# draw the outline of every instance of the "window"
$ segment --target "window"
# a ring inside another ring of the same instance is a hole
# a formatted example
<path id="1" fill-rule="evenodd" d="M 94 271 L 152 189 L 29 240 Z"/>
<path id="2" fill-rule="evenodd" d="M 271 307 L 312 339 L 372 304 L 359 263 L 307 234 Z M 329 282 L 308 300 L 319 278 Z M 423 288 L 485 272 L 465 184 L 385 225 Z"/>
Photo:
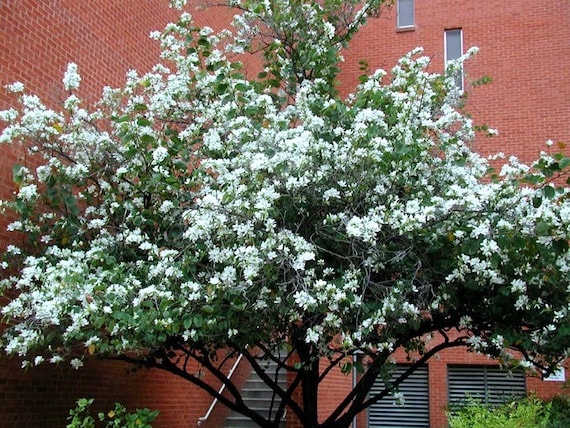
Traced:
<path id="1" fill-rule="evenodd" d="M 399 28 L 414 27 L 414 0 L 397 0 L 397 27 Z"/>
<path id="2" fill-rule="evenodd" d="M 559 367 L 558 369 L 548 376 L 546 377 L 543 376 L 543 381 L 564 382 L 566 381 L 565 371 L 565 367 Z"/>
<path id="3" fill-rule="evenodd" d="M 462 29 L 453 29 L 445 31 L 444 43 L 445 47 L 445 63 L 447 64 L 449 61 L 459 59 L 463 54 L 463 38 Z M 456 80 L 457 87 L 460 89 L 463 89 L 463 69 L 457 71 Z"/>
<path id="4" fill-rule="evenodd" d="M 525 376 L 522 371 L 511 371 L 503 370 L 495 366 L 448 366 L 448 393 L 450 406 L 465 404 L 465 400 L 471 398 L 476 400 L 480 400 L 485 404 L 498 404 L 516 397 L 524 396 L 526 393 Z"/>
<path id="5" fill-rule="evenodd" d="M 393 395 L 389 395 L 375 403 L 371 405 L 368 411 L 368 428 L 383 428 L 392 427 L 403 428 L 407 427 L 412 428 L 429 428 L 429 387 L 428 366 L 421 366 L 415 371 L 405 380 L 399 385 L 399 392 L 403 394 L 404 402 L 402 406 L 396 405 L 396 400 Z M 399 378 L 410 367 L 405 365 L 400 365 L 391 373 L 391 380 L 393 381 Z M 379 377 L 376 381 L 370 392 L 371 395 L 379 393 L 386 387 L 384 383 Z"/>

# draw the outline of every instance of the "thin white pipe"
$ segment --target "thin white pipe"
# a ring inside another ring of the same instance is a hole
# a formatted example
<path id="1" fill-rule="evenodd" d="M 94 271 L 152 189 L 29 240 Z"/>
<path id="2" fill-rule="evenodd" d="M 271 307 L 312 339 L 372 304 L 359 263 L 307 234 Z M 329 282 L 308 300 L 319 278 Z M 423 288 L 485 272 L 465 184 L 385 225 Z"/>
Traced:
<path id="1" fill-rule="evenodd" d="M 214 408 L 218 401 L 218 398 L 216 397 L 211 404 L 206 414 L 198 419 L 197 426 L 199 426 L 209 418 Z M 238 358 L 234 363 L 227 376 L 228 381 L 231 377 L 239 364 L 241 360 L 243 355 L 240 354 Z M 219 388 L 218 394 L 221 395 L 226 387 L 225 383 Z"/>

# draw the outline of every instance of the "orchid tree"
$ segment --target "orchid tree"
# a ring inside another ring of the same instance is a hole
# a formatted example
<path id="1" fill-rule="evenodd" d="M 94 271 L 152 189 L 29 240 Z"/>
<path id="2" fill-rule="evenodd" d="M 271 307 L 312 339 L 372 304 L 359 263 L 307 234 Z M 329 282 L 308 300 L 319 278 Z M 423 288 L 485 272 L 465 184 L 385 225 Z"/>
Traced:
<path id="1" fill-rule="evenodd" d="M 264 427 L 276 427 L 287 410 L 306 427 L 348 427 L 355 415 L 392 393 L 411 372 L 442 350 L 458 346 L 498 358 L 507 364 L 551 370 L 569 353 L 570 199 L 564 181 L 570 158 L 546 152 L 528 166 L 514 158 L 486 160 L 470 148 L 477 129 L 462 111 L 462 93 L 455 85 L 455 72 L 473 50 L 442 74 L 428 71 L 430 60 L 418 49 L 403 57 L 388 73 L 380 69 L 364 77 L 348 98 L 341 98 L 335 86 L 341 51 L 369 15 L 379 13 L 383 1 L 230 1 L 237 10 L 233 32 L 196 27 L 188 13 L 153 36 L 162 44 L 162 62 L 146 75 L 129 72 L 124 88 L 105 89 L 99 104 L 88 106 L 77 95 L 81 79 L 76 66 L 70 63 L 62 83 L 69 94 L 61 110 L 52 110 L 18 84 L 9 85 L 20 105 L 0 114 L 5 124 L 0 140 L 4 144 L 22 144 L 31 154 L 28 165 L 14 165 L 15 196 L 1 205 L 16 218 L 8 227 L 23 243 L 6 248 L 1 289 L 8 302 L 1 310 L 6 327 L 2 341 L 5 352 L 22 358 L 24 367 L 68 361 L 78 369 L 89 356 L 116 358 L 171 372 L 208 391 L 222 403 Z M 230 362 L 240 354 L 275 393 L 276 411 L 266 414 L 249 407 L 227 374 Z M 358 380 L 333 412 L 323 415 L 317 400 L 324 380 L 335 371 L 349 372 L 359 370 Z M 267 66 L 258 78 L 247 78 L 239 58 L 261 48 Z M 391 381 L 394 352 L 403 348 L 414 362 L 402 377 Z M 204 376 L 191 370 L 192 360 L 227 387 L 221 395 Z M 278 373 L 289 374 L 286 389 L 275 380 Z M 369 394 L 374 382 L 386 385 L 380 393 Z M 267 359 L 277 363 L 277 373 L 266 368 Z M 439 332 L 441 341 L 426 339 Z"/>

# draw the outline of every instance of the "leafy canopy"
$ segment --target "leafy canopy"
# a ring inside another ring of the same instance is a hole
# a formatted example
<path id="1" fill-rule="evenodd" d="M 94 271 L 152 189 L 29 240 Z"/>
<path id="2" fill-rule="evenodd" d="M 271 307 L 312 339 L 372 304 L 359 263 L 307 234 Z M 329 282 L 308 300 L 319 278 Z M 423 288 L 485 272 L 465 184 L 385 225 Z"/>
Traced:
<path id="1" fill-rule="evenodd" d="M 68 359 L 79 368 L 85 355 L 115 356 L 170 370 L 214 393 L 200 377 L 185 370 L 188 359 L 195 359 L 219 375 L 225 362 L 214 364 L 220 349 L 242 354 L 255 366 L 257 358 L 271 358 L 295 377 L 288 392 L 266 378 L 278 396 L 303 420 L 311 403 L 297 404 L 289 395 L 299 386 L 308 397 L 334 366 L 350 371 L 353 354 L 365 355 L 369 362 L 359 383 L 323 425 L 352 416 L 392 390 L 370 398 L 367 391 L 378 376 L 390 367 L 390 356 L 399 346 L 418 354 L 420 364 L 443 348 L 459 345 L 511 361 L 515 354 L 522 364 L 548 367 L 567 355 L 570 332 L 568 319 L 570 258 L 568 248 L 570 213 L 568 189 L 557 186 L 570 161 L 566 156 L 544 154 L 530 167 L 511 157 L 495 175 L 489 173 L 489 161 L 471 150 L 475 126 L 458 108 L 462 94 L 456 89 L 453 65 L 444 75 L 427 71 L 430 61 L 418 49 L 403 57 L 389 73 L 380 69 L 365 77 L 346 100 L 336 91 L 339 53 L 370 13 L 377 13 L 382 3 L 273 1 L 232 1 L 241 13 L 236 16 L 234 33 L 195 27 L 188 13 L 154 37 L 163 45 L 163 63 L 144 76 L 129 72 L 124 88 L 106 90 L 97 106 L 86 106 L 76 93 L 81 81 L 75 65 L 70 64 L 63 82 L 70 94 L 60 112 L 46 107 L 35 95 L 19 94 L 20 107 L 0 113 L 6 124 L 0 141 L 25 145 L 35 161 L 13 168 L 18 190 L 13 199 L 2 204 L 17 216 L 8 228 L 26 238 L 24 245 L 8 247 L 2 289 L 12 298 L 1 311 L 8 326 L 2 341 L 6 352 L 23 357 L 25 366 Z M 239 55 L 262 48 L 267 64 L 258 78 L 247 78 Z M 435 331 L 446 339 L 431 345 L 424 338 Z M 239 400 L 219 399 L 231 407 L 240 405 Z M 328 367 L 320 376 L 319 361 Z"/>

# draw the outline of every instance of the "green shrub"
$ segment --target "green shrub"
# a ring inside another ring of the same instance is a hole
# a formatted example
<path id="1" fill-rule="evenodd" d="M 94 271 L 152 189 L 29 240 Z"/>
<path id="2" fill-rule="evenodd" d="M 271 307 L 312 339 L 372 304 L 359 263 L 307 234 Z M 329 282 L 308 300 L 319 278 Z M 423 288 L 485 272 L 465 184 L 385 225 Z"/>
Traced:
<path id="1" fill-rule="evenodd" d="M 570 424 L 570 396 L 557 395 L 549 400 L 550 408 L 550 418 L 548 423 L 547 428 L 567 428 Z"/>
<path id="2" fill-rule="evenodd" d="M 154 421 L 158 415 L 159 411 L 151 411 L 148 409 L 138 409 L 133 413 L 128 413 L 125 407 L 119 403 L 115 403 L 115 408 L 106 413 L 101 412 L 97 414 L 97 419 L 92 416 L 90 412 L 90 407 L 93 403 L 94 399 L 88 399 L 82 398 L 77 401 L 75 408 L 70 410 L 69 424 L 65 428 L 93 428 L 97 427 L 112 428 L 152 428 L 150 423 Z"/>
<path id="3" fill-rule="evenodd" d="M 551 403 L 546 403 L 535 397 L 530 397 L 522 400 L 514 400 L 499 406 L 492 406 L 483 404 L 473 400 L 468 401 L 465 405 L 448 412 L 449 427 L 453 428 L 524 428 L 528 427 L 539 428 L 550 428 L 549 422 Z"/>

